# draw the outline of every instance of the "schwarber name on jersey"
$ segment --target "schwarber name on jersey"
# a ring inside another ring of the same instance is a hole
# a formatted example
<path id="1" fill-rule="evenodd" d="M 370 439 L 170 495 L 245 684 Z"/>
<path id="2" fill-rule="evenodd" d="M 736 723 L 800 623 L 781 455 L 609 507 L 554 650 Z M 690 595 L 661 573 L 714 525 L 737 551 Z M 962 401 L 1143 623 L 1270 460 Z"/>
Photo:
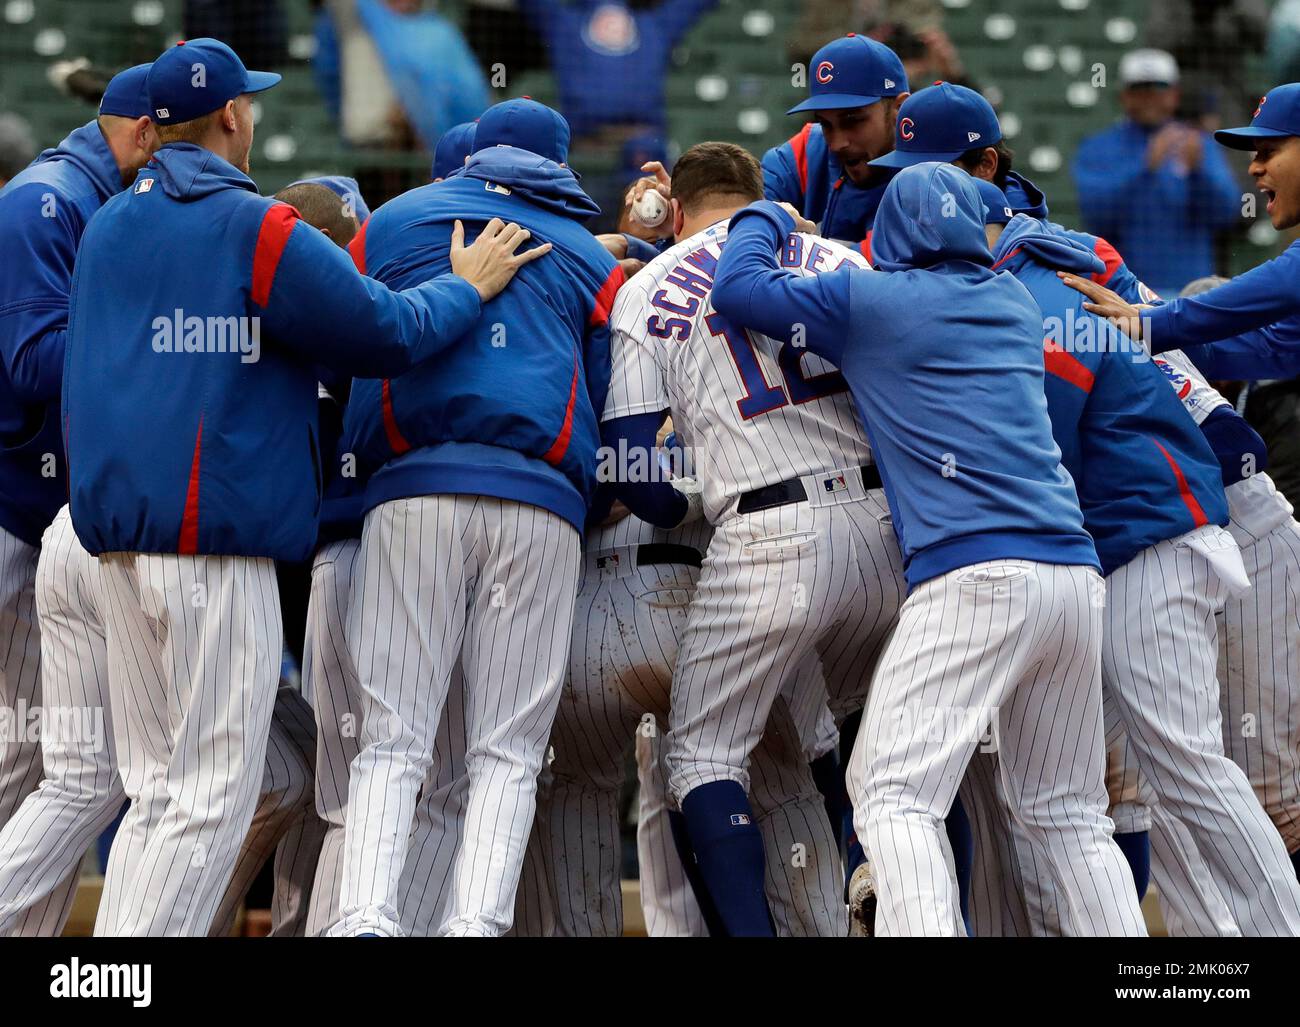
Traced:
<path id="1" fill-rule="evenodd" d="M 793 343 L 786 344 L 733 324 L 714 310 L 710 297 L 714 274 L 727 233 L 726 219 L 665 251 L 625 284 L 617 296 L 612 313 L 611 383 L 603 420 L 671 409 L 675 432 L 692 457 L 692 471 L 702 486 L 705 514 L 713 524 L 733 510 L 740 495 L 757 488 L 808 474 L 850 469 L 871 462 L 871 452 L 841 375 L 834 366 Z M 867 269 L 866 260 L 847 248 L 812 235 L 792 233 L 782 252 L 782 266 L 807 277 L 847 265 Z"/>

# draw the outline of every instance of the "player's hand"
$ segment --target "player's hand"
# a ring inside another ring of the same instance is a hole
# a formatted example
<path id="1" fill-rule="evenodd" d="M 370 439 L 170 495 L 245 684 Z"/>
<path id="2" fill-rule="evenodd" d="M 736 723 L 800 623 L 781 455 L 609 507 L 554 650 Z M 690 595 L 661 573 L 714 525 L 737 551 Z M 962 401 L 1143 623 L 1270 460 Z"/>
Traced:
<path id="1" fill-rule="evenodd" d="M 650 188 L 655 188 L 667 199 L 671 198 L 671 178 L 660 161 L 649 161 L 642 165 L 641 170 L 648 173 L 648 177 L 638 180 L 633 186 L 629 194 L 631 203 L 638 201 Z"/>
<path id="2" fill-rule="evenodd" d="M 1198 168 L 1202 161 L 1204 149 L 1202 135 L 1194 129 L 1188 128 L 1186 132 L 1181 152 L 1182 161 L 1189 170 L 1194 170 Z"/>
<path id="3" fill-rule="evenodd" d="M 795 231 L 805 233 L 817 234 L 817 225 L 803 216 L 800 211 L 791 204 L 782 200 L 778 205 L 792 217 L 795 223 Z"/>
<path id="4" fill-rule="evenodd" d="M 596 235 L 597 239 L 615 259 L 621 261 L 627 257 L 628 240 L 623 233 L 605 233 Z"/>
<path id="5" fill-rule="evenodd" d="M 631 515 L 630 509 L 623 504 L 620 500 L 614 499 L 606 518 L 601 522 L 600 527 L 607 527 L 620 521 Z"/>
<path id="6" fill-rule="evenodd" d="M 618 261 L 620 268 L 622 269 L 625 280 L 632 277 L 646 266 L 645 262 L 637 258 L 624 258 Z"/>
<path id="7" fill-rule="evenodd" d="M 515 223 L 504 224 L 499 218 L 493 218 L 470 247 L 464 246 L 464 230 L 461 221 L 455 221 L 451 238 L 450 257 L 453 272 L 468 281 L 474 286 L 485 303 L 501 292 L 523 265 L 550 252 L 553 244 L 549 243 L 516 254 L 518 247 L 531 238 L 531 233 Z"/>
<path id="8" fill-rule="evenodd" d="M 1124 300 L 1116 293 L 1102 285 L 1064 272 L 1057 272 L 1059 278 L 1067 285 L 1084 294 L 1089 299 L 1083 305 L 1086 310 L 1105 318 L 1134 340 L 1141 340 L 1143 336 L 1142 310 L 1152 309 L 1150 305 L 1133 305 Z"/>

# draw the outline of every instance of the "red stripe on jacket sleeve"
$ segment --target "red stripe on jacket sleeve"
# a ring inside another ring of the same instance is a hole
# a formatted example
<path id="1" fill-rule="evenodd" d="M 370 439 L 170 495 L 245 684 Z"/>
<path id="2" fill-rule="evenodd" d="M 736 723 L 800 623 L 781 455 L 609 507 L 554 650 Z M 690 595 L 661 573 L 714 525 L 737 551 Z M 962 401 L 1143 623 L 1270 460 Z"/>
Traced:
<path id="1" fill-rule="evenodd" d="M 800 183 L 801 192 L 806 194 L 808 177 L 807 158 L 807 151 L 808 141 L 813 125 L 810 121 L 798 133 L 789 140 L 789 144 L 792 150 Z"/>
<path id="2" fill-rule="evenodd" d="M 347 250 L 358 270 L 362 275 L 366 275 L 366 234 L 370 218 L 367 219 L 357 234 L 348 245 Z"/>
<path id="3" fill-rule="evenodd" d="M 410 443 L 404 438 L 397 425 L 393 408 L 391 393 L 390 379 L 382 379 L 382 413 L 384 428 L 388 443 L 395 454 L 399 455 L 408 451 L 412 448 Z"/>
<path id="4" fill-rule="evenodd" d="M 622 267 L 616 264 L 611 270 L 608 276 L 596 294 L 592 312 L 589 318 L 589 324 L 593 326 L 601 326 L 608 322 L 613 303 L 618 292 L 626 280 Z"/>
<path id="5" fill-rule="evenodd" d="M 1157 440 L 1151 439 L 1168 463 L 1176 481 L 1180 497 L 1193 519 L 1194 526 L 1198 527 L 1206 525 L 1208 521 L 1203 509 L 1192 492 L 1184 474 L 1176 461 L 1164 446 Z"/>
<path id="6" fill-rule="evenodd" d="M 570 393 L 561 430 L 555 440 L 543 456 L 544 461 L 553 466 L 558 466 L 567 451 L 571 439 L 579 376 L 579 364 L 577 351 L 575 348 L 573 360 L 573 372 Z"/>
<path id="7" fill-rule="evenodd" d="M 1105 271 L 1091 274 L 1090 279 L 1099 284 L 1105 285 L 1109 282 L 1123 262 L 1121 256 L 1109 242 L 1102 238 L 1098 237 L 1094 245 L 1094 253 L 1105 263 Z"/>
<path id="8" fill-rule="evenodd" d="M 202 414 L 199 420 L 178 544 L 178 553 L 182 555 L 191 555 L 198 552 L 198 526 L 201 450 L 203 427 L 203 419 Z"/>
<path id="9" fill-rule="evenodd" d="M 276 272 L 284 250 L 294 227 L 300 216 L 298 211 L 288 204 L 276 203 L 267 210 L 260 227 L 254 254 L 252 276 L 252 301 L 263 309 L 268 305 Z"/>
<path id="10" fill-rule="evenodd" d="M 859 249 L 863 257 L 870 263 L 872 259 L 871 254 L 871 244 L 873 229 L 868 229 L 865 238 L 859 243 Z"/>
<path id="11" fill-rule="evenodd" d="M 1092 390 L 1095 380 L 1094 374 L 1078 359 L 1064 350 L 1059 344 L 1049 338 L 1044 340 L 1044 351 L 1045 371 L 1087 392 Z"/>

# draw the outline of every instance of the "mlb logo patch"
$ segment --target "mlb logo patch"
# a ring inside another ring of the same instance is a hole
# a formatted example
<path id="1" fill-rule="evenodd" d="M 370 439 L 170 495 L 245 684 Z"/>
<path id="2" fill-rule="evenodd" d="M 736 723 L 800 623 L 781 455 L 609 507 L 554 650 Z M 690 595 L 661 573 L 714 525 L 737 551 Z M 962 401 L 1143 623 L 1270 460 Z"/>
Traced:
<path id="1" fill-rule="evenodd" d="M 137 194 L 149 192 L 154 185 L 155 179 L 151 178 L 143 178 L 137 181 L 133 192 Z"/>
<path id="2" fill-rule="evenodd" d="M 751 819 L 748 815 L 742 814 L 732 814 L 730 817 L 731 826 L 749 826 L 751 823 Z"/>
<path id="3" fill-rule="evenodd" d="M 834 493 L 845 490 L 848 486 L 845 476 L 841 474 L 823 479 L 823 485 L 825 493 Z"/>
<path id="4" fill-rule="evenodd" d="M 488 191 L 504 195 L 510 195 L 511 191 L 509 188 L 489 181 L 490 182 L 485 182 L 485 191 Z"/>
<path id="5" fill-rule="evenodd" d="M 616 570 L 620 563 L 620 555 L 616 553 L 605 557 L 601 557 L 597 559 L 597 566 L 599 570 L 613 569 Z"/>

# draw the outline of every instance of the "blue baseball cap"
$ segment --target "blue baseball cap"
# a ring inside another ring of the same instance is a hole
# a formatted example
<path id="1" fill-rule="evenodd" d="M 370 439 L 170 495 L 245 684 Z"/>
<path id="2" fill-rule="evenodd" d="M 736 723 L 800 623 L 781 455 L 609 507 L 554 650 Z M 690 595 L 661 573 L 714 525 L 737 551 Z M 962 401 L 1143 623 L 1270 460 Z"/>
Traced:
<path id="1" fill-rule="evenodd" d="M 480 116 L 474 135 L 473 152 L 476 153 L 490 147 L 504 145 L 526 150 L 561 164 L 567 163 L 570 128 L 566 119 L 558 112 L 528 97 L 503 101 L 491 107 Z"/>
<path id="2" fill-rule="evenodd" d="M 984 224 L 1007 224 L 1015 215 L 1007 197 L 1001 189 L 992 182 L 970 176 L 985 207 Z"/>
<path id="3" fill-rule="evenodd" d="M 902 168 L 925 162 L 951 162 L 972 148 L 994 145 L 1003 138 L 996 113 L 986 99 L 972 88 L 941 82 L 911 95 L 898 109 L 893 151 L 871 161 L 871 165 L 892 168 Z"/>
<path id="4" fill-rule="evenodd" d="M 815 53 L 809 66 L 810 96 L 789 110 L 787 114 L 809 111 L 846 109 L 871 105 L 886 97 L 908 92 L 907 77 L 900 59 L 889 47 L 871 38 L 851 33 L 825 45 Z"/>
<path id="5" fill-rule="evenodd" d="M 120 72 L 111 79 L 106 87 L 99 106 L 99 115 L 105 115 L 135 118 L 150 116 L 151 111 L 146 84 L 147 76 L 153 64 L 141 64 Z"/>
<path id="6" fill-rule="evenodd" d="M 1300 83 L 1291 83 L 1275 87 L 1263 97 L 1255 111 L 1250 126 L 1239 128 L 1218 130 L 1214 134 L 1216 140 L 1226 147 L 1242 150 L 1255 150 L 1258 139 L 1300 136 Z"/>
<path id="7" fill-rule="evenodd" d="M 184 123 L 218 110 L 227 102 L 243 94 L 263 91 L 279 83 L 282 75 L 271 72 L 249 71 L 234 51 L 224 43 L 212 38 L 200 38 L 180 42 L 162 54 L 153 64 L 147 78 L 147 86 L 151 116 L 156 123 L 167 125 Z"/>
<path id="8" fill-rule="evenodd" d="M 453 126 L 440 136 L 435 147 L 431 170 L 431 179 L 444 179 L 463 166 L 466 158 L 473 150 L 476 131 L 476 123 L 471 121 Z"/>

